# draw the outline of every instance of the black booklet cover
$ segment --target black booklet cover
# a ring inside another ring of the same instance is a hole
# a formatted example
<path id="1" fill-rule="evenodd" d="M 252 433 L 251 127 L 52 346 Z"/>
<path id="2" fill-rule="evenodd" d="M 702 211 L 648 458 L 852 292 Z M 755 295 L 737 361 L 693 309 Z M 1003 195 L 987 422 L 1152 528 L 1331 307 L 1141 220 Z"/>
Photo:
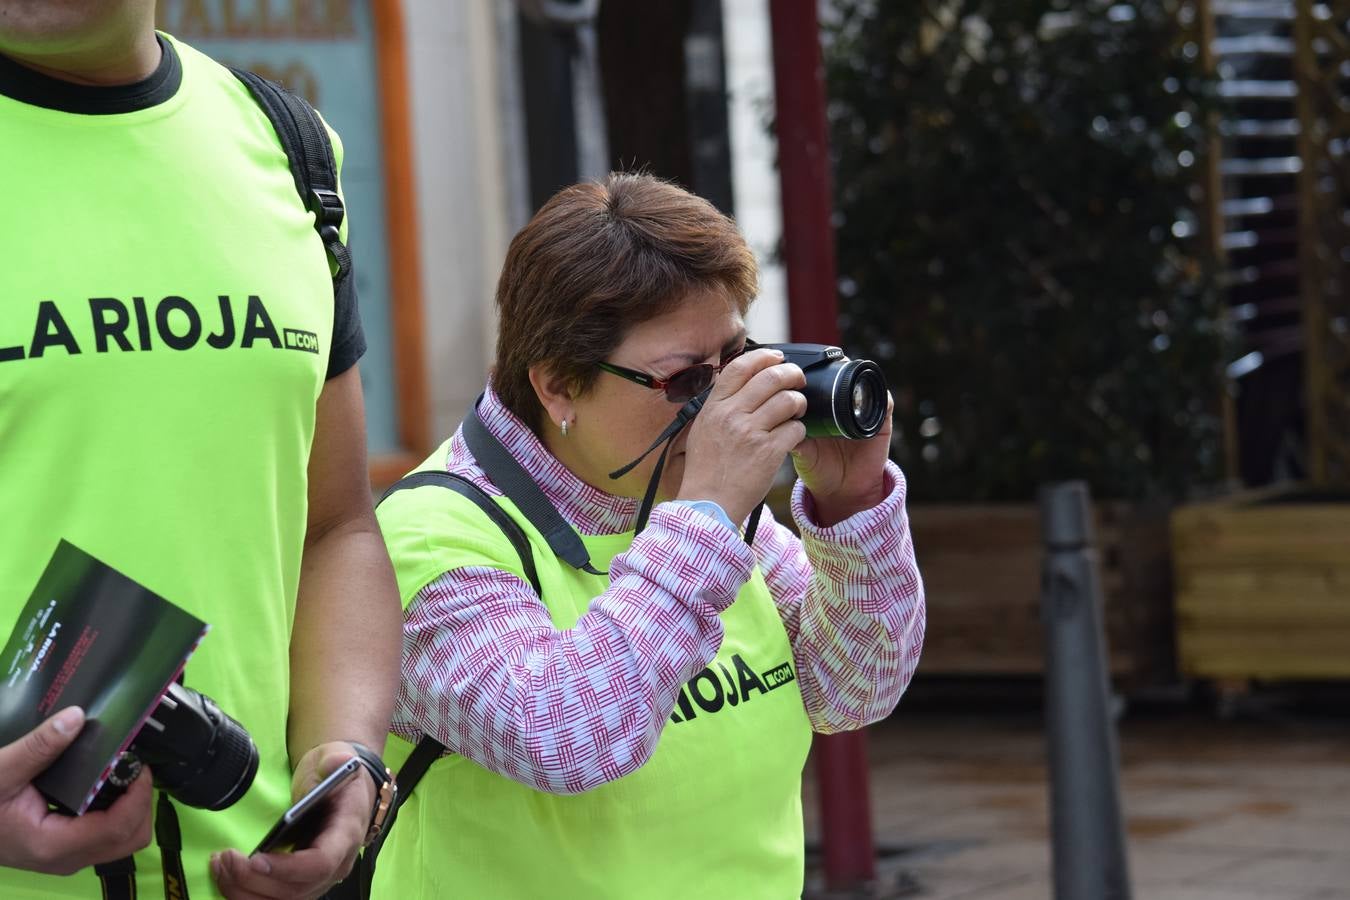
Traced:
<path id="1" fill-rule="evenodd" d="M 48 799 L 70 812 L 85 812 L 121 751 L 128 746 L 210 627 L 137 582 L 67 542 L 61 541 L 31 594 L 0 656 L 0 746 L 19 738 L 58 710 L 76 704 L 86 711 L 86 723 L 71 747 L 33 783 Z"/>

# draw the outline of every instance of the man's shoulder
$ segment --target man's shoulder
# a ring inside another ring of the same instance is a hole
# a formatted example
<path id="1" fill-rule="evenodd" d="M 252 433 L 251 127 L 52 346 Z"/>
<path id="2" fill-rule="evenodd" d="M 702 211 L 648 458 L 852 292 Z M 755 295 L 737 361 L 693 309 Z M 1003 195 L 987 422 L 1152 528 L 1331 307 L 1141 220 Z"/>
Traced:
<path id="1" fill-rule="evenodd" d="M 191 65 L 194 78 L 204 83 L 207 89 L 222 92 L 231 98 L 244 115 L 259 122 L 268 121 L 266 112 L 253 97 L 250 90 L 231 68 L 173 35 L 165 34 L 175 47 L 185 68 Z M 340 169 L 343 156 L 343 148 L 340 136 L 319 112 L 319 118 L 327 133 L 334 152 L 335 160 Z M 291 91 L 307 103 L 303 96 Z"/>

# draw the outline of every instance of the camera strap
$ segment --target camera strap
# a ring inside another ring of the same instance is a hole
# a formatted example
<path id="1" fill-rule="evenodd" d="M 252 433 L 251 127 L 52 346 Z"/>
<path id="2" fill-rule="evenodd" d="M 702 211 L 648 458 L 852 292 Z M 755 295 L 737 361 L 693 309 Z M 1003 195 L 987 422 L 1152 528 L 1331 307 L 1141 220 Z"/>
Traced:
<path id="1" fill-rule="evenodd" d="M 635 530 L 639 535 L 644 529 L 654 505 L 655 497 L 670 447 L 674 439 L 693 419 L 701 409 L 710 391 L 706 391 L 685 403 L 673 420 L 641 455 L 626 465 L 610 473 L 608 478 L 617 479 L 628 473 L 658 447 L 664 444 L 639 509 Z"/>
<path id="2" fill-rule="evenodd" d="M 94 869 L 101 882 L 103 900 L 136 900 L 137 894 L 134 859 L 130 856 L 96 865 Z"/>
<path id="3" fill-rule="evenodd" d="M 159 791 L 154 824 L 156 843 L 160 850 L 165 900 L 189 900 L 189 892 L 182 862 L 182 839 L 178 816 L 167 794 Z M 135 875 L 136 868 L 133 857 L 129 856 L 110 862 L 96 865 L 94 869 L 101 882 L 104 900 L 136 900 L 137 894 Z"/>
<path id="4" fill-rule="evenodd" d="M 182 839 L 179 821 L 176 811 L 167 794 L 160 791 L 157 803 L 154 827 L 156 838 L 156 842 L 160 849 L 164 891 L 166 900 L 188 900 L 189 892 L 182 860 Z"/>
<path id="5" fill-rule="evenodd" d="M 531 476 L 487 428 L 477 412 L 482 399 L 481 394 L 462 423 L 463 437 L 477 464 L 542 534 L 554 554 L 576 569 L 598 575 L 605 575 L 591 565 L 589 553 L 577 533 L 564 519 Z M 684 404 L 672 421 L 640 456 L 609 475 L 611 479 L 620 478 L 639 464 L 658 447 L 662 448 L 638 512 L 634 532 L 641 533 L 649 519 L 671 444 L 676 436 L 691 422 L 701 409 L 711 391 L 706 391 Z M 745 539 L 748 544 L 753 540 L 763 506 L 761 501 L 748 520 Z"/>
<path id="6" fill-rule="evenodd" d="M 639 510 L 635 532 L 641 533 L 648 521 L 670 447 L 674 439 L 698 414 L 710 393 L 710 388 L 687 402 L 680 410 L 672 422 L 640 456 L 628 464 L 608 474 L 611 479 L 617 479 L 629 472 L 659 446 L 664 446 L 655 466 Z M 749 545 L 753 540 L 764 505 L 762 500 L 754 509 L 747 522 L 744 540 Z"/>

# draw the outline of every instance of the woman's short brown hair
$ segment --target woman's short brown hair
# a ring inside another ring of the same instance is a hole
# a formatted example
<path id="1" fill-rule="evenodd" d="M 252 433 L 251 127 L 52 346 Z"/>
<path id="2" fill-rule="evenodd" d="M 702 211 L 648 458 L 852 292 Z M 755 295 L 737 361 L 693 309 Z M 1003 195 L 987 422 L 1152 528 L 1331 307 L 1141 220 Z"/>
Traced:
<path id="1" fill-rule="evenodd" d="M 499 328 L 493 387 L 507 408 L 538 432 L 544 415 L 529 379 L 530 367 L 544 362 L 581 394 L 587 391 L 598 374 L 596 364 L 606 359 L 633 326 L 667 312 L 675 300 L 696 289 L 720 289 L 744 313 L 757 291 L 757 269 L 754 257 L 732 221 L 709 202 L 663 180 L 644 174 L 612 173 L 601 182 L 581 183 L 564 189 L 551 198 L 510 243 L 497 289 Z"/>

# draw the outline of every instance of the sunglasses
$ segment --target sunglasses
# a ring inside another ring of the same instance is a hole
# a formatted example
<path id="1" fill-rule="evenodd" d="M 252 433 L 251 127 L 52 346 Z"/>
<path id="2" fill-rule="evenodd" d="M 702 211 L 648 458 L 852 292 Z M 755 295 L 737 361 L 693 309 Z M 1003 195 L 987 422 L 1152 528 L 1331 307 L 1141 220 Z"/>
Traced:
<path id="1" fill-rule="evenodd" d="M 694 365 L 678 370 L 666 379 L 661 379 L 649 374 L 604 362 L 596 363 L 599 369 L 650 389 L 664 391 L 667 400 L 672 403 L 683 404 L 707 390 L 712 384 L 716 376 L 728 365 L 746 351 L 747 347 L 741 347 L 720 360 L 718 365 L 704 363 Z"/>

